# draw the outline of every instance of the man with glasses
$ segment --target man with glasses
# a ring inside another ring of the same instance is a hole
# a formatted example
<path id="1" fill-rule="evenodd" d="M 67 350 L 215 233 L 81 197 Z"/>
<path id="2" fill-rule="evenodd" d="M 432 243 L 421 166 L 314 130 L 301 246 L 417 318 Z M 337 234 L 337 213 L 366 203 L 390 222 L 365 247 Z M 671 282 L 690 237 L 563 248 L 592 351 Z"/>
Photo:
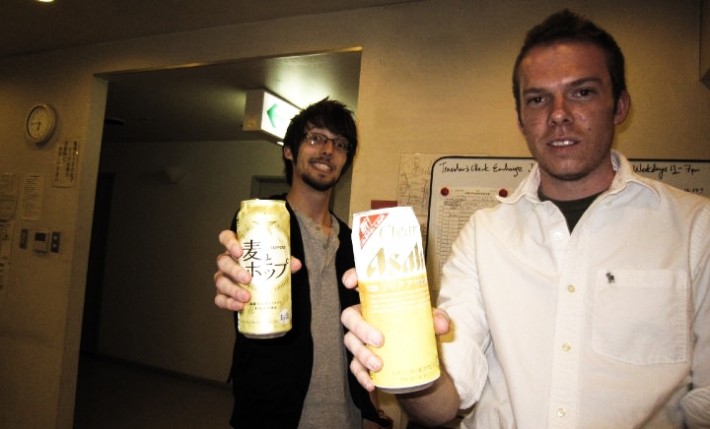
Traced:
<path id="1" fill-rule="evenodd" d="M 233 428 L 336 428 L 351 429 L 387 427 L 392 423 L 373 406 L 369 393 L 359 385 L 348 369 L 349 355 L 341 343 L 344 333 L 339 318 L 341 310 L 359 302 L 358 293 L 344 287 L 340 280 L 345 271 L 354 266 L 350 228 L 328 209 L 334 187 L 353 162 L 358 143 L 357 131 L 352 112 L 340 102 L 326 98 L 306 108 L 293 118 L 287 130 L 282 154 L 290 190 L 284 195 L 291 218 L 291 247 L 294 272 L 292 276 L 293 328 L 283 337 L 272 339 L 250 339 L 237 332 L 231 373 L 235 403 L 230 423 Z M 239 312 L 251 298 L 242 286 L 250 282 L 250 274 L 238 265 L 237 261 L 243 250 L 235 234 L 236 226 L 233 220 L 232 229 L 221 232 L 220 241 L 226 250 L 217 257 L 218 270 L 215 275 L 216 294 L 215 302 L 218 307 Z"/>

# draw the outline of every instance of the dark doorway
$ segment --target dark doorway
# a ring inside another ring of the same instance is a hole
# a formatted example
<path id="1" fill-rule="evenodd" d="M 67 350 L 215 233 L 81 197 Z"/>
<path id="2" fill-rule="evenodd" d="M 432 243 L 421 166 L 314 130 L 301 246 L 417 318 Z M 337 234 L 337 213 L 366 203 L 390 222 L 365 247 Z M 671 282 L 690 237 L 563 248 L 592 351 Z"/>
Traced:
<path id="1" fill-rule="evenodd" d="M 87 273 L 82 330 L 80 349 L 82 354 L 96 354 L 98 347 L 100 319 L 101 299 L 103 283 L 105 254 L 106 252 L 114 177 L 114 173 L 99 173 L 97 181 L 94 212 Z"/>

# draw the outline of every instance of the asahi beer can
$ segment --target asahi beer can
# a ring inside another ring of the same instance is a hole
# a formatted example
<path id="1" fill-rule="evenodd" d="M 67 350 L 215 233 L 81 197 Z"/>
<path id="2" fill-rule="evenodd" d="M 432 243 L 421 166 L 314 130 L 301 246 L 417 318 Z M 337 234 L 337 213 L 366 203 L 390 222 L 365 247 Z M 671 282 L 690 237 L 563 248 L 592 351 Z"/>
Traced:
<path id="1" fill-rule="evenodd" d="M 370 374 L 375 385 L 383 391 L 391 393 L 405 393 L 423 389 L 431 385 L 440 375 L 440 371 L 436 340 L 433 324 L 432 311 L 419 223 L 411 207 L 395 207 L 356 213 L 353 217 L 352 239 L 363 315 L 367 322 L 380 330 L 385 336 L 384 346 L 372 349 L 384 360 L 382 370 Z"/>
<path id="2" fill-rule="evenodd" d="M 255 199 L 242 201 L 237 217 L 237 228 L 238 236 L 244 251 L 238 263 L 252 275 L 252 282 L 245 287 L 251 293 L 251 299 L 238 314 L 238 330 L 247 337 L 263 339 L 279 337 L 284 335 L 292 328 L 292 314 L 290 252 L 290 218 L 284 201 L 278 200 Z"/>

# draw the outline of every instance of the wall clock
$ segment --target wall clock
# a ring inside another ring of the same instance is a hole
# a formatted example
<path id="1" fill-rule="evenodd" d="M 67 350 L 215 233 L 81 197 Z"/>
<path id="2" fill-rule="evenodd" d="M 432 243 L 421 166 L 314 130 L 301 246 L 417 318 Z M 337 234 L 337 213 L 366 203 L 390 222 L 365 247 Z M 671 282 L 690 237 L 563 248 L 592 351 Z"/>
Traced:
<path id="1" fill-rule="evenodd" d="M 57 114 L 54 108 L 47 104 L 37 104 L 31 109 L 27 115 L 25 127 L 26 135 L 29 142 L 36 144 L 41 144 L 45 143 L 51 138 L 54 133 L 57 121 Z"/>

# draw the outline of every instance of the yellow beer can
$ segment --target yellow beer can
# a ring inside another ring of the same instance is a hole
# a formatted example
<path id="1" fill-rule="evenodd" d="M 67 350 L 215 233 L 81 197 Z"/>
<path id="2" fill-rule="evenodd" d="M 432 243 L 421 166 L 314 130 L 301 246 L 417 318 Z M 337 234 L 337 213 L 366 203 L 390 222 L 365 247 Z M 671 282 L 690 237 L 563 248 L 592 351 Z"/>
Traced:
<path id="1" fill-rule="evenodd" d="M 432 311 L 419 223 L 411 207 L 394 207 L 353 214 L 352 238 L 362 311 L 365 320 L 383 333 L 385 341 L 382 347 L 372 349 L 383 359 L 383 368 L 378 372 L 371 372 L 371 377 L 375 385 L 382 390 L 391 393 L 405 393 L 423 389 L 431 385 L 440 375 L 440 371 L 436 340 L 433 324 Z"/>
<path id="2" fill-rule="evenodd" d="M 247 337 L 265 339 L 283 336 L 292 328 L 291 272 L 290 265 L 290 217 L 285 205 L 285 201 L 279 200 L 254 199 L 242 201 L 237 217 L 237 233 L 244 252 L 238 263 L 252 275 L 252 282 L 245 287 L 251 293 L 251 299 L 238 314 L 238 330 Z"/>

